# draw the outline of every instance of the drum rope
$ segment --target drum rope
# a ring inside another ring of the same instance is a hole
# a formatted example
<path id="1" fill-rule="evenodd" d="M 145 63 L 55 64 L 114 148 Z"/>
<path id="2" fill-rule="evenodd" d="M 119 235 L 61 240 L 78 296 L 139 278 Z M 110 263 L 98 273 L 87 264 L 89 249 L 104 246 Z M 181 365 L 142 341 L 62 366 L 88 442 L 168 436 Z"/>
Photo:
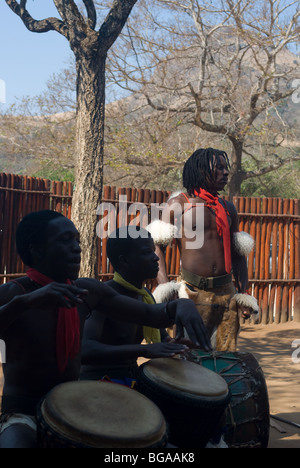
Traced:
<path id="1" fill-rule="evenodd" d="M 230 403 L 227 408 L 227 412 L 229 415 L 231 426 L 233 434 L 233 442 L 235 439 L 235 435 L 237 426 L 236 424 L 232 410 L 232 407 Z"/>
<path id="2" fill-rule="evenodd" d="M 219 374 L 226 382 L 232 395 L 232 399 L 227 408 L 226 413 L 227 421 L 225 439 L 228 446 L 239 448 L 266 448 L 268 444 L 270 420 L 267 390 L 262 369 L 260 365 L 250 353 L 236 353 L 215 351 L 208 354 L 195 349 L 186 353 L 186 359 L 215 372 Z"/>

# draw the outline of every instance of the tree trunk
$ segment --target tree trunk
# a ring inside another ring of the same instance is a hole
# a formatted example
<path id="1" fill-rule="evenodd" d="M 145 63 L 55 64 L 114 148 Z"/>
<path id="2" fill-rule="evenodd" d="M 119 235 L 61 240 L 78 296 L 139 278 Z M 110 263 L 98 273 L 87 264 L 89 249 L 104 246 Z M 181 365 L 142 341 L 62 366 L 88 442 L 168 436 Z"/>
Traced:
<path id="1" fill-rule="evenodd" d="M 54 17 L 43 20 L 36 20 L 31 16 L 26 8 L 27 1 L 5 0 L 11 10 L 19 16 L 30 31 L 38 33 L 44 33 L 50 31 L 56 31 L 63 35 L 68 41 L 76 59 L 77 75 L 77 104 L 76 165 L 75 188 L 72 206 L 72 218 L 81 235 L 82 259 L 81 276 L 97 277 L 97 240 L 96 231 L 97 217 L 96 212 L 101 199 L 103 184 L 104 121 L 105 113 L 105 68 L 107 53 L 110 48 L 118 37 L 137 0 L 113 0 L 110 10 L 99 30 L 95 30 L 97 23 L 97 14 L 95 5 L 93 0 L 83 0 L 87 16 L 82 15 L 79 8 L 74 0 L 54 0 L 60 19 Z"/>
<path id="2" fill-rule="evenodd" d="M 76 165 L 75 188 L 72 206 L 72 219 L 81 236 L 82 259 L 80 276 L 97 278 L 98 255 L 96 230 L 97 218 L 96 212 L 101 200 L 103 184 L 104 125 L 105 109 L 105 70 L 106 56 L 95 54 L 86 56 L 81 54 L 76 64 L 77 68 L 77 117 L 76 150 L 77 161 Z"/>
<path id="3" fill-rule="evenodd" d="M 231 167 L 229 180 L 228 185 L 229 192 L 229 196 L 231 200 L 235 196 L 240 196 L 241 185 L 245 177 L 245 173 L 242 169 L 242 157 L 244 141 L 231 137 L 230 140 L 233 146 L 232 154 L 231 159 Z"/>

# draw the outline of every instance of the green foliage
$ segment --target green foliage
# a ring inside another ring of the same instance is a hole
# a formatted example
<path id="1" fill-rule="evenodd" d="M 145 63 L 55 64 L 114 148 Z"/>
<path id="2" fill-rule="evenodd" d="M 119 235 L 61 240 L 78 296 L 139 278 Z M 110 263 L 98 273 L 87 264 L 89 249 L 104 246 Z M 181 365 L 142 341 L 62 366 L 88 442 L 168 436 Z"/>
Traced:
<path id="1" fill-rule="evenodd" d="M 296 198 L 300 198 L 300 161 L 296 161 L 293 163 L 282 167 L 274 172 L 271 172 L 262 176 L 248 179 L 242 183 L 241 190 L 241 196 L 254 197 L 274 197 L 295 199 Z"/>
<path id="2" fill-rule="evenodd" d="M 53 180 L 54 181 L 70 182 L 74 182 L 75 180 L 75 175 L 74 170 L 68 168 L 64 168 L 54 164 L 51 162 L 47 162 L 49 163 L 44 164 L 41 169 L 37 170 L 36 172 L 32 174 L 35 178 L 36 177 Z"/>

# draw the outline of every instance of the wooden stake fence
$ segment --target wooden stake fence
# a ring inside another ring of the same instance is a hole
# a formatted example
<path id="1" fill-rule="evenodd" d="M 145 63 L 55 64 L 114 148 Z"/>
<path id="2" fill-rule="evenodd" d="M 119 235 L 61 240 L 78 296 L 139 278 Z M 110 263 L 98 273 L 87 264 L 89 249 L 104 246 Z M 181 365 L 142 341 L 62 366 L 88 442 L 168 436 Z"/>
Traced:
<path id="1" fill-rule="evenodd" d="M 299 229 L 300 211 L 298 199 L 260 198 L 236 197 L 234 203 L 239 215 L 240 229 L 250 233 L 255 239 L 255 247 L 248 260 L 249 290 L 259 301 L 261 309 L 261 322 L 265 324 L 274 322 L 281 323 L 292 320 L 300 322 L 300 262 Z M 73 189 L 71 182 L 56 182 L 31 177 L 0 173 L 0 243 L 1 247 L 0 268 L 0 284 L 25 273 L 24 266 L 16 254 L 14 239 L 18 223 L 26 213 L 43 209 L 51 209 L 59 211 L 70 219 Z M 107 236 L 103 232 L 109 233 L 121 223 L 137 223 L 145 227 L 151 219 L 151 208 L 156 204 L 160 206 L 168 200 L 169 192 L 156 190 L 123 188 L 105 186 L 103 191 L 102 210 L 98 225 L 98 271 L 99 279 L 106 281 L 112 277 L 113 271 L 106 255 Z M 166 255 L 167 270 L 170 279 L 176 279 L 180 272 L 180 254 L 177 246 L 173 245 L 167 248 Z"/>

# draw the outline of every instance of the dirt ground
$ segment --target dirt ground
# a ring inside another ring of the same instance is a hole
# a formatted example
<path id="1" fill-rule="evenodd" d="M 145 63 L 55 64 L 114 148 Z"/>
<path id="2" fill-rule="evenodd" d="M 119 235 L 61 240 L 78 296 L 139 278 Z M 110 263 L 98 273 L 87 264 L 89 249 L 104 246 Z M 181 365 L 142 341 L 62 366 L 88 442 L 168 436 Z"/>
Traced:
<path id="1" fill-rule="evenodd" d="M 268 389 L 270 406 L 270 413 L 286 420 L 294 422 L 300 425 L 300 363 L 294 363 L 292 359 L 292 353 L 298 350 L 292 347 L 293 340 L 299 340 L 300 345 L 300 323 L 295 323 L 291 322 L 286 324 L 256 325 L 248 325 L 242 326 L 239 342 L 239 351 L 248 352 L 252 353 L 259 362 L 263 370 L 266 380 Z M 269 448 L 300 448 L 300 429 L 284 423 L 275 420 L 271 417 L 271 427 L 269 444 Z M 300 357 L 300 353 L 296 352 L 295 357 Z"/>
<path id="2" fill-rule="evenodd" d="M 292 362 L 292 353 L 296 350 L 291 347 L 294 340 L 300 340 L 300 323 L 291 323 L 276 325 L 277 324 L 266 325 L 243 325 L 242 328 L 239 341 L 239 351 L 252 353 L 258 360 L 264 372 L 268 388 L 271 415 L 276 415 L 287 420 L 300 424 L 300 363 L 297 364 Z M 284 423 L 276 421 L 271 418 L 271 431 L 270 435 L 269 448 L 300 448 L 300 429 Z M 0 367 L 0 396 L 1 394 L 3 380 L 2 373 Z M 300 353 L 295 355 L 300 358 Z"/>

